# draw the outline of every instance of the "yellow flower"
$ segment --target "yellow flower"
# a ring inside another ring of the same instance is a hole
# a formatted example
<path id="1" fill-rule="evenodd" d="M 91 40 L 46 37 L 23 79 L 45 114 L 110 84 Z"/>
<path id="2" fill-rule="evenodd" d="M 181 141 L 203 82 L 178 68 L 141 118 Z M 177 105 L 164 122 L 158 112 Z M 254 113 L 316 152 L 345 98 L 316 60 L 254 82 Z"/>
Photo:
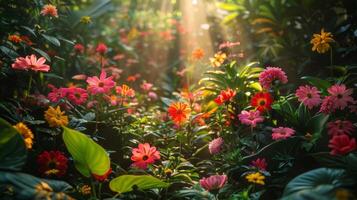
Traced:
<path id="1" fill-rule="evenodd" d="M 227 55 L 225 53 L 219 52 L 215 54 L 214 57 L 215 58 L 210 58 L 211 65 L 215 67 L 220 67 L 224 62 L 227 57 Z"/>
<path id="2" fill-rule="evenodd" d="M 314 34 L 312 39 L 311 39 L 310 43 L 313 44 L 312 51 L 316 51 L 321 54 L 327 52 L 331 47 L 329 43 L 333 42 L 334 41 L 332 37 L 334 36 L 329 32 L 324 32 L 324 29 L 322 29 L 321 32 L 321 34 Z"/>
<path id="3" fill-rule="evenodd" d="M 265 184 L 264 180 L 265 178 L 266 177 L 259 172 L 255 172 L 257 173 L 253 173 L 246 175 L 245 179 L 246 178 L 248 182 L 254 183 L 258 184 L 263 185 Z"/>
<path id="4" fill-rule="evenodd" d="M 87 24 L 92 23 L 91 17 L 89 16 L 82 16 L 80 20 L 81 23 Z"/>
<path id="5" fill-rule="evenodd" d="M 89 195 L 91 192 L 91 187 L 88 185 L 83 185 L 80 189 L 80 193 L 82 193 L 84 195 Z"/>
<path id="6" fill-rule="evenodd" d="M 21 134 L 24 139 L 25 144 L 27 149 L 31 149 L 32 148 L 33 140 L 34 136 L 32 132 L 24 123 L 20 122 L 13 126 L 20 134 Z"/>
<path id="7" fill-rule="evenodd" d="M 56 109 L 51 106 L 50 106 L 46 112 L 45 110 L 45 114 L 44 116 L 50 127 L 54 127 L 65 126 L 68 124 L 68 117 L 66 116 L 64 111 L 61 111 L 59 106 L 56 107 Z"/>

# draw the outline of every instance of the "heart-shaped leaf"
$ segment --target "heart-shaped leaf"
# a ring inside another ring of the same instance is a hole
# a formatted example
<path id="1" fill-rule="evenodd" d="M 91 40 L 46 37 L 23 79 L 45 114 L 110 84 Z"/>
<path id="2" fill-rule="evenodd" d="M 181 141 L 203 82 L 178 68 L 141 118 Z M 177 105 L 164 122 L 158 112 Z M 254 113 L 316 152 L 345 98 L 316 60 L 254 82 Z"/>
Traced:
<path id="1" fill-rule="evenodd" d="M 63 127 L 64 131 L 63 132 L 63 139 L 68 151 L 72 156 L 74 160 L 75 166 L 80 173 L 88 178 L 92 174 L 100 176 L 105 175 L 109 171 L 110 167 L 110 160 L 105 149 L 95 142 L 90 138 L 86 135 L 78 131 L 65 127 Z"/>
<path id="2" fill-rule="evenodd" d="M 156 188 L 164 188 L 169 186 L 169 183 L 164 182 L 159 179 L 149 175 L 122 175 L 112 180 L 109 185 L 111 190 L 119 193 L 123 193 L 127 192 L 132 191 L 134 186 L 135 186 L 142 190 Z"/>

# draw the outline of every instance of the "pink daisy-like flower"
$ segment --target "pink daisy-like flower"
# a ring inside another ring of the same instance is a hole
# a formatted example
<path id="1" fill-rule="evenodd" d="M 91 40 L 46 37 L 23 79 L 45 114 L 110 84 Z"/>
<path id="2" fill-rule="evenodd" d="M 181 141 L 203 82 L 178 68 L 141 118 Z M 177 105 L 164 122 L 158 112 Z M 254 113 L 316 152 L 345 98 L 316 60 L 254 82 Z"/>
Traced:
<path id="1" fill-rule="evenodd" d="M 346 119 L 345 121 L 339 120 L 335 120 L 337 121 L 330 122 L 327 124 L 328 130 L 328 134 L 331 135 L 352 134 L 350 133 L 354 132 L 355 128 L 351 121 L 347 121 Z"/>
<path id="2" fill-rule="evenodd" d="M 49 16 L 58 18 L 58 12 L 56 6 L 50 4 L 46 4 L 45 7 L 44 5 L 41 11 L 41 14 L 44 16 Z"/>
<path id="3" fill-rule="evenodd" d="M 302 102 L 304 105 L 310 109 L 314 108 L 313 107 L 317 106 L 321 103 L 320 92 L 316 87 L 312 87 L 308 85 L 304 85 L 306 86 L 301 86 L 296 90 L 296 94 L 294 94 L 298 97 L 298 101 Z"/>
<path id="4" fill-rule="evenodd" d="M 329 90 L 328 91 L 331 96 L 334 106 L 336 109 L 338 108 L 342 110 L 343 109 L 346 107 L 347 107 L 348 103 L 353 103 L 354 101 L 350 94 L 354 93 L 352 89 L 347 89 L 345 85 L 343 84 L 340 85 L 336 84 L 327 89 Z"/>
<path id="5" fill-rule="evenodd" d="M 257 111 L 252 110 L 248 111 L 243 110 L 238 116 L 242 124 L 248 125 L 254 128 L 255 126 L 256 128 L 257 123 L 263 122 L 264 121 L 264 117 L 260 115 L 260 111 L 257 110 Z"/>
<path id="6" fill-rule="evenodd" d="M 67 89 L 68 100 L 72 102 L 73 104 L 77 105 L 81 105 L 87 101 L 88 97 L 87 91 L 85 89 L 74 87 Z"/>
<path id="7" fill-rule="evenodd" d="M 30 70 L 28 69 L 35 71 L 47 72 L 50 70 L 50 66 L 45 64 L 46 60 L 44 57 L 40 57 L 38 60 L 37 58 L 33 53 L 32 55 L 24 57 L 20 57 L 16 58 L 15 62 L 12 64 L 12 68 L 14 69 L 25 70 Z"/>
<path id="8" fill-rule="evenodd" d="M 331 96 L 327 96 L 323 99 L 319 113 L 320 112 L 321 112 L 325 114 L 328 114 L 334 111 L 335 109 L 333 98 Z"/>
<path id="9" fill-rule="evenodd" d="M 209 151 L 212 155 L 217 154 L 221 151 L 222 146 L 224 142 L 223 138 L 219 137 L 215 139 L 210 142 L 208 147 L 209 149 Z"/>
<path id="10" fill-rule="evenodd" d="M 54 86 L 50 84 L 48 84 L 48 87 L 52 90 L 49 94 L 48 92 L 47 98 L 51 101 L 50 102 L 56 103 L 62 99 L 66 97 L 67 93 L 67 88 L 57 88 Z"/>
<path id="11" fill-rule="evenodd" d="M 259 80 L 260 83 L 264 89 L 270 89 L 270 88 L 274 82 L 278 80 L 279 81 L 284 84 L 288 83 L 288 79 L 285 73 L 281 68 L 277 67 L 267 67 L 264 71 L 260 73 Z"/>
<path id="12" fill-rule="evenodd" d="M 272 135 L 272 139 L 275 140 L 286 139 L 290 137 L 295 134 L 295 130 L 292 129 L 287 127 L 279 127 L 277 128 L 273 128 L 272 131 L 273 132 Z"/>
<path id="13" fill-rule="evenodd" d="M 132 153 L 131 160 L 135 162 L 132 165 L 141 169 L 145 169 L 148 167 L 146 166 L 155 162 L 155 160 L 160 160 L 160 152 L 154 146 L 150 146 L 150 144 L 146 143 L 142 144 L 140 144 L 139 143 L 138 148 L 134 148 L 132 149 Z"/>
<path id="14" fill-rule="evenodd" d="M 257 158 L 257 159 L 251 162 L 251 166 L 258 168 L 260 170 L 266 171 L 267 165 L 266 159 L 264 158 Z"/>
<path id="15" fill-rule="evenodd" d="M 92 94 L 108 93 L 115 85 L 115 83 L 112 79 L 114 78 L 112 76 L 108 77 L 105 76 L 107 75 L 106 73 L 103 69 L 98 79 L 98 76 L 88 77 L 86 81 L 88 84 L 88 91 Z"/>
<path id="16" fill-rule="evenodd" d="M 343 155 L 355 150 L 356 150 L 356 142 L 354 138 L 350 138 L 348 135 L 344 134 L 340 135 L 336 135 L 334 136 L 330 139 L 328 147 L 332 149 L 331 150 L 330 154 L 333 155 Z"/>
<path id="17" fill-rule="evenodd" d="M 202 187 L 207 190 L 209 191 L 219 189 L 223 187 L 226 183 L 228 179 L 229 178 L 225 175 L 214 175 L 209 177 L 200 179 L 199 182 L 201 186 Z"/>

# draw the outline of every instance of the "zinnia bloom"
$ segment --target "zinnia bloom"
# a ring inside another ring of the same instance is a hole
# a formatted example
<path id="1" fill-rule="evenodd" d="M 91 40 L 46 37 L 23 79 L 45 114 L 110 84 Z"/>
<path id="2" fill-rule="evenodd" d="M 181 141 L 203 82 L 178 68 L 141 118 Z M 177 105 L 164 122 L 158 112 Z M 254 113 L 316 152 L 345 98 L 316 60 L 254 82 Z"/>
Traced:
<path id="1" fill-rule="evenodd" d="M 138 148 L 134 148 L 132 149 L 132 153 L 131 160 L 135 162 L 132 165 L 141 169 L 146 169 L 148 164 L 151 164 L 155 162 L 155 160 L 159 160 L 160 158 L 160 153 L 161 152 L 157 151 L 156 147 L 152 146 L 152 147 L 147 143 L 143 143 L 145 144 L 140 144 L 139 143 Z"/>
<path id="2" fill-rule="evenodd" d="M 279 127 L 277 128 L 273 128 L 272 131 L 273 132 L 272 135 L 272 139 L 274 140 L 285 139 L 290 137 L 295 134 L 295 130 L 292 129 L 287 127 Z"/>
<path id="3" fill-rule="evenodd" d="M 248 125 L 254 128 L 255 126 L 256 128 L 257 123 L 260 123 L 264 121 L 264 117 L 260 115 L 260 111 L 257 110 L 257 111 L 252 110 L 248 111 L 243 110 L 238 116 L 238 117 L 242 124 Z"/>
<path id="4" fill-rule="evenodd" d="M 220 105 L 226 102 L 231 101 L 236 94 L 237 93 L 233 90 L 229 88 L 228 89 L 221 91 L 220 95 L 216 96 L 218 97 L 214 100 L 218 105 Z"/>
<path id="5" fill-rule="evenodd" d="M 134 97 L 135 95 L 135 91 L 131 88 L 128 86 L 124 84 L 121 86 L 116 87 L 116 90 L 117 94 L 121 95 L 123 97 Z"/>
<path id="6" fill-rule="evenodd" d="M 208 147 L 209 149 L 210 154 L 215 155 L 213 154 L 218 154 L 221 150 L 222 146 L 224 142 L 223 138 L 219 137 L 215 139 L 210 142 Z"/>
<path id="7" fill-rule="evenodd" d="M 351 95 L 353 93 L 352 89 L 347 89 L 345 85 L 343 84 L 340 85 L 336 84 L 327 89 L 331 97 L 331 101 L 333 101 L 333 104 L 334 108 L 344 109 L 346 106 L 347 108 L 348 103 L 353 103 L 354 101 Z"/>
<path id="8" fill-rule="evenodd" d="M 43 151 L 37 158 L 37 163 L 39 167 L 39 171 L 42 175 L 47 176 L 51 176 L 62 177 L 66 172 L 68 167 L 67 164 L 68 160 L 65 156 L 63 152 L 59 151 Z"/>
<path id="9" fill-rule="evenodd" d="M 264 179 L 265 181 L 265 176 L 260 173 L 261 172 L 257 172 L 255 173 L 251 173 L 245 176 L 246 180 L 249 182 L 261 185 L 264 185 L 265 184 Z"/>
<path id="10" fill-rule="evenodd" d="M 211 65 L 215 67 L 220 67 L 224 62 L 227 57 L 227 55 L 225 53 L 219 52 L 215 54 L 213 58 L 210 58 Z"/>
<path id="11" fill-rule="evenodd" d="M 30 70 L 28 69 L 35 71 L 47 72 L 50 70 L 50 66 L 45 64 L 46 60 L 44 57 L 40 57 L 38 60 L 37 58 L 33 53 L 32 55 L 24 57 L 20 57 L 16 58 L 15 62 L 12 64 L 12 68 L 14 69 L 25 70 Z"/>
<path id="12" fill-rule="evenodd" d="M 342 135 L 335 135 L 330 139 L 328 147 L 331 148 L 330 154 L 333 155 L 343 155 L 355 150 L 356 150 L 356 142 L 354 138 L 351 139 L 348 135 L 344 134 L 340 134 Z"/>
<path id="13" fill-rule="evenodd" d="M 16 35 L 9 35 L 8 38 L 8 40 L 14 43 L 18 43 L 22 42 L 22 40 L 20 36 Z"/>
<path id="14" fill-rule="evenodd" d="M 101 53 L 99 54 L 104 54 L 108 51 L 108 47 L 103 43 L 99 43 L 96 48 L 96 52 Z"/>
<path id="15" fill-rule="evenodd" d="M 42 8 L 41 13 L 44 16 L 49 16 L 58 18 L 58 12 L 56 6 L 49 4 L 46 5 Z"/>
<path id="16" fill-rule="evenodd" d="M 56 107 L 56 109 L 51 106 L 50 106 L 46 112 L 45 110 L 45 116 L 44 116 L 50 127 L 54 127 L 65 126 L 68 124 L 68 117 L 66 116 L 64 111 L 61 111 L 59 106 Z"/>
<path id="17" fill-rule="evenodd" d="M 255 107 L 255 108 L 261 112 L 263 112 L 271 109 L 271 105 L 273 101 L 273 100 L 270 94 L 269 93 L 259 92 L 252 97 L 251 102 L 251 106 Z"/>
<path id="18" fill-rule="evenodd" d="M 259 79 L 259 83 L 263 86 L 262 87 L 268 90 L 272 85 L 276 83 L 276 81 L 280 81 L 278 82 L 281 83 L 286 84 L 288 81 L 288 79 L 285 73 L 281 68 L 277 67 L 267 67 L 264 71 L 260 73 Z"/>
<path id="19" fill-rule="evenodd" d="M 187 104 L 186 103 L 178 102 L 174 102 L 169 106 L 168 111 L 169 115 L 172 120 L 173 121 L 177 124 L 181 124 L 187 121 L 189 117 L 191 110 Z"/>
<path id="20" fill-rule="evenodd" d="M 106 73 L 103 69 L 98 79 L 98 76 L 88 77 L 86 81 L 88 84 L 88 91 L 93 94 L 106 93 L 108 93 L 112 87 L 113 88 L 115 86 L 115 82 L 112 80 L 113 78 L 112 76 L 108 77 L 105 76 L 107 75 Z"/>
<path id="21" fill-rule="evenodd" d="M 20 122 L 18 123 L 17 124 L 13 126 L 22 136 L 24 140 L 25 145 L 27 149 L 31 149 L 33 144 L 33 140 L 34 136 L 32 132 L 24 123 Z"/>
<path id="22" fill-rule="evenodd" d="M 334 111 L 335 109 L 333 98 L 331 96 L 327 96 L 323 99 L 319 113 L 320 112 L 321 112 L 325 114 L 328 114 Z"/>
<path id="23" fill-rule="evenodd" d="M 192 53 L 192 58 L 197 59 L 195 60 L 199 60 L 203 58 L 204 54 L 204 50 L 202 48 L 199 48 L 195 49 Z"/>
<path id="24" fill-rule="evenodd" d="M 85 89 L 74 87 L 67 89 L 68 100 L 72 102 L 73 104 L 77 105 L 81 105 L 87 101 L 88 97 L 87 91 Z"/>
<path id="25" fill-rule="evenodd" d="M 304 85 L 306 86 L 301 86 L 296 90 L 296 94 L 294 94 L 298 97 L 298 101 L 303 103 L 304 105 L 310 109 L 311 109 L 316 106 L 317 106 L 321 103 L 320 92 L 316 87 L 312 87 L 308 85 Z"/>
<path id="26" fill-rule="evenodd" d="M 48 84 L 48 87 L 52 90 L 49 94 L 48 92 L 47 98 L 52 102 L 55 103 L 66 97 L 67 93 L 67 88 L 57 88 L 54 86 L 50 84 Z"/>
<path id="27" fill-rule="evenodd" d="M 354 132 L 355 128 L 352 122 L 350 121 L 344 120 L 346 121 L 339 120 L 335 120 L 337 121 L 329 122 L 327 125 L 328 129 L 328 133 L 329 135 L 333 135 L 350 134 L 353 132 Z"/>
<path id="28" fill-rule="evenodd" d="M 226 183 L 228 179 L 229 178 L 225 175 L 212 175 L 212 176 L 205 178 L 200 179 L 199 182 L 201 186 L 202 187 L 206 190 L 208 191 L 215 190 L 222 188 Z"/>
<path id="29" fill-rule="evenodd" d="M 334 41 L 332 37 L 334 36 L 329 32 L 324 32 L 324 29 L 322 29 L 321 32 L 321 34 L 314 34 L 312 39 L 310 42 L 312 45 L 313 43 L 312 51 L 316 51 L 321 54 L 327 52 L 330 48 L 330 43 L 332 43 Z"/>
<path id="30" fill-rule="evenodd" d="M 251 166 L 258 168 L 260 170 L 266 171 L 267 165 L 266 159 L 264 158 L 257 158 L 257 159 L 251 162 Z"/>

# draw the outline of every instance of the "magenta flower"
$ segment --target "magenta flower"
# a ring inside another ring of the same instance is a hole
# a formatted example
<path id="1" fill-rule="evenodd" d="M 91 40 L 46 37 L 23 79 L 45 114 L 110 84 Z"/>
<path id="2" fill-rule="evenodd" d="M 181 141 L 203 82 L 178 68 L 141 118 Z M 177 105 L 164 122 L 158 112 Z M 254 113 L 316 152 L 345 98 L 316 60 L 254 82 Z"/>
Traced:
<path id="1" fill-rule="evenodd" d="M 320 92 L 316 87 L 312 87 L 308 85 L 304 85 L 306 86 L 301 86 L 296 90 L 296 94 L 294 94 L 298 97 L 298 101 L 302 102 L 304 105 L 310 109 L 314 108 L 313 107 L 317 106 L 321 103 Z"/>
<path id="2" fill-rule="evenodd" d="M 272 135 L 272 139 L 275 140 L 285 139 L 290 137 L 295 134 L 295 130 L 292 129 L 287 127 L 279 127 L 277 128 L 273 128 L 272 131 L 273 132 Z"/>
<path id="3" fill-rule="evenodd" d="M 217 154 L 221 151 L 222 146 L 224 142 L 223 138 L 219 137 L 215 139 L 210 142 L 208 148 L 209 146 L 209 151 L 212 155 Z"/>
<path id="4" fill-rule="evenodd" d="M 96 52 L 101 53 L 99 54 L 104 54 L 108 51 L 108 47 L 103 43 L 99 43 L 96 48 Z"/>
<path id="5" fill-rule="evenodd" d="M 56 103 L 62 99 L 66 97 L 67 93 L 67 88 L 57 88 L 54 86 L 50 84 L 48 84 L 48 87 L 52 90 L 49 94 L 48 92 L 47 98 L 51 101 L 50 102 Z"/>
<path id="6" fill-rule="evenodd" d="M 351 121 L 347 121 L 346 119 L 345 121 L 339 120 L 335 120 L 337 121 L 329 122 L 327 125 L 328 129 L 328 133 L 329 135 L 333 135 L 350 134 L 353 132 L 354 132 L 355 128 Z"/>
<path id="7" fill-rule="evenodd" d="M 46 60 L 44 57 L 40 57 L 38 60 L 37 58 L 33 53 L 32 55 L 24 57 L 18 57 L 12 65 L 12 67 L 13 69 L 26 70 L 26 71 L 30 69 L 30 70 L 43 72 L 47 72 L 50 70 L 50 66 L 45 64 Z"/>
<path id="8" fill-rule="evenodd" d="M 327 96 L 323 99 L 319 113 L 320 112 L 321 112 L 325 114 L 328 114 L 334 111 L 335 109 L 333 98 L 331 96 Z"/>
<path id="9" fill-rule="evenodd" d="M 250 110 L 249 112 L 244 110 L 238 116 L 242 124 L 248 125 L 254 128 L 255 126 L 256 128 L 257 123 L 263 122 L 264 121 L 264 117 L 260 115 L 260 111 L 256 110 L 258 111 Z"/>
<path id="10" fill-rule="evenodd" d="M 98 76 L 88 77 L 86 81 L 88 84 L 88 91 L 92 94 L 108 93 L 112 87 L 113 88 L 115 86 L 115 82 L 112 80 L 113 78 L 112 76 L 108 77 L 106 77 L 106 73 L 103 69 L 98 79 Z"/>
<path id="11" fill-rule="evenodd" d="M 199 182 L 201 186 L 202 187 L 207 190 L 209 191 L 219 189 L 223 187 L 227 181 L 227 179 L 228 179 L 226 175 L 214 175 L 209 177 L 200 179 Z"/>
<path id="12" fill-rule="evenodd" d="M 336 135 L 334 136 L 330 139 L 328 147 L 331 148 L 330 154 L 333 155 L 343 155 L 355 150 L 356 150 L 356 142 L 354 138 L 351 139 L 348 135 L 344 134 L 340 135 Z"/>
<path id="13" fill-rule="evenodd" d="M 353 93 L 352 89 L 347 89 L 345 85 L 343 84 L 340 85 L 336 84 L 332 86 L 328 89 L 328 91 L 329 93 L 333 102 L 334 108 L 344 109 L 346 106 L 347 108 L 348 103 L 353 103 L 354 101 L 351 95 Z"/>
<path id="14" fill-rule="evenodd" d="M 266 159 L 264 158 L 257 158 L 257 159 L 251 162 L 251 166 L 258 168 L 260 170 L 266 171 L 267 165 Z"/>
<path id="15" fill-rule="evenodd" d="M 260 73 L 259 80 L 260 83 L 264 89 L 270 89 L 270 88 L 274 82 L 278 80 L 279 81 L 284 84 L 288 83 L 288 79 L 285 73 L 281 68 L 277 67 L 267 67 L 264 71 Z"/>
<path id="16" fill-rule="evenodd" d="M 72 102 L 73 104 L 77 105 L 81 105 L 87 101 L 88 97 L 87 91 L 85 89 L 74 87 L 67 89 L 68 100 Z"/>

